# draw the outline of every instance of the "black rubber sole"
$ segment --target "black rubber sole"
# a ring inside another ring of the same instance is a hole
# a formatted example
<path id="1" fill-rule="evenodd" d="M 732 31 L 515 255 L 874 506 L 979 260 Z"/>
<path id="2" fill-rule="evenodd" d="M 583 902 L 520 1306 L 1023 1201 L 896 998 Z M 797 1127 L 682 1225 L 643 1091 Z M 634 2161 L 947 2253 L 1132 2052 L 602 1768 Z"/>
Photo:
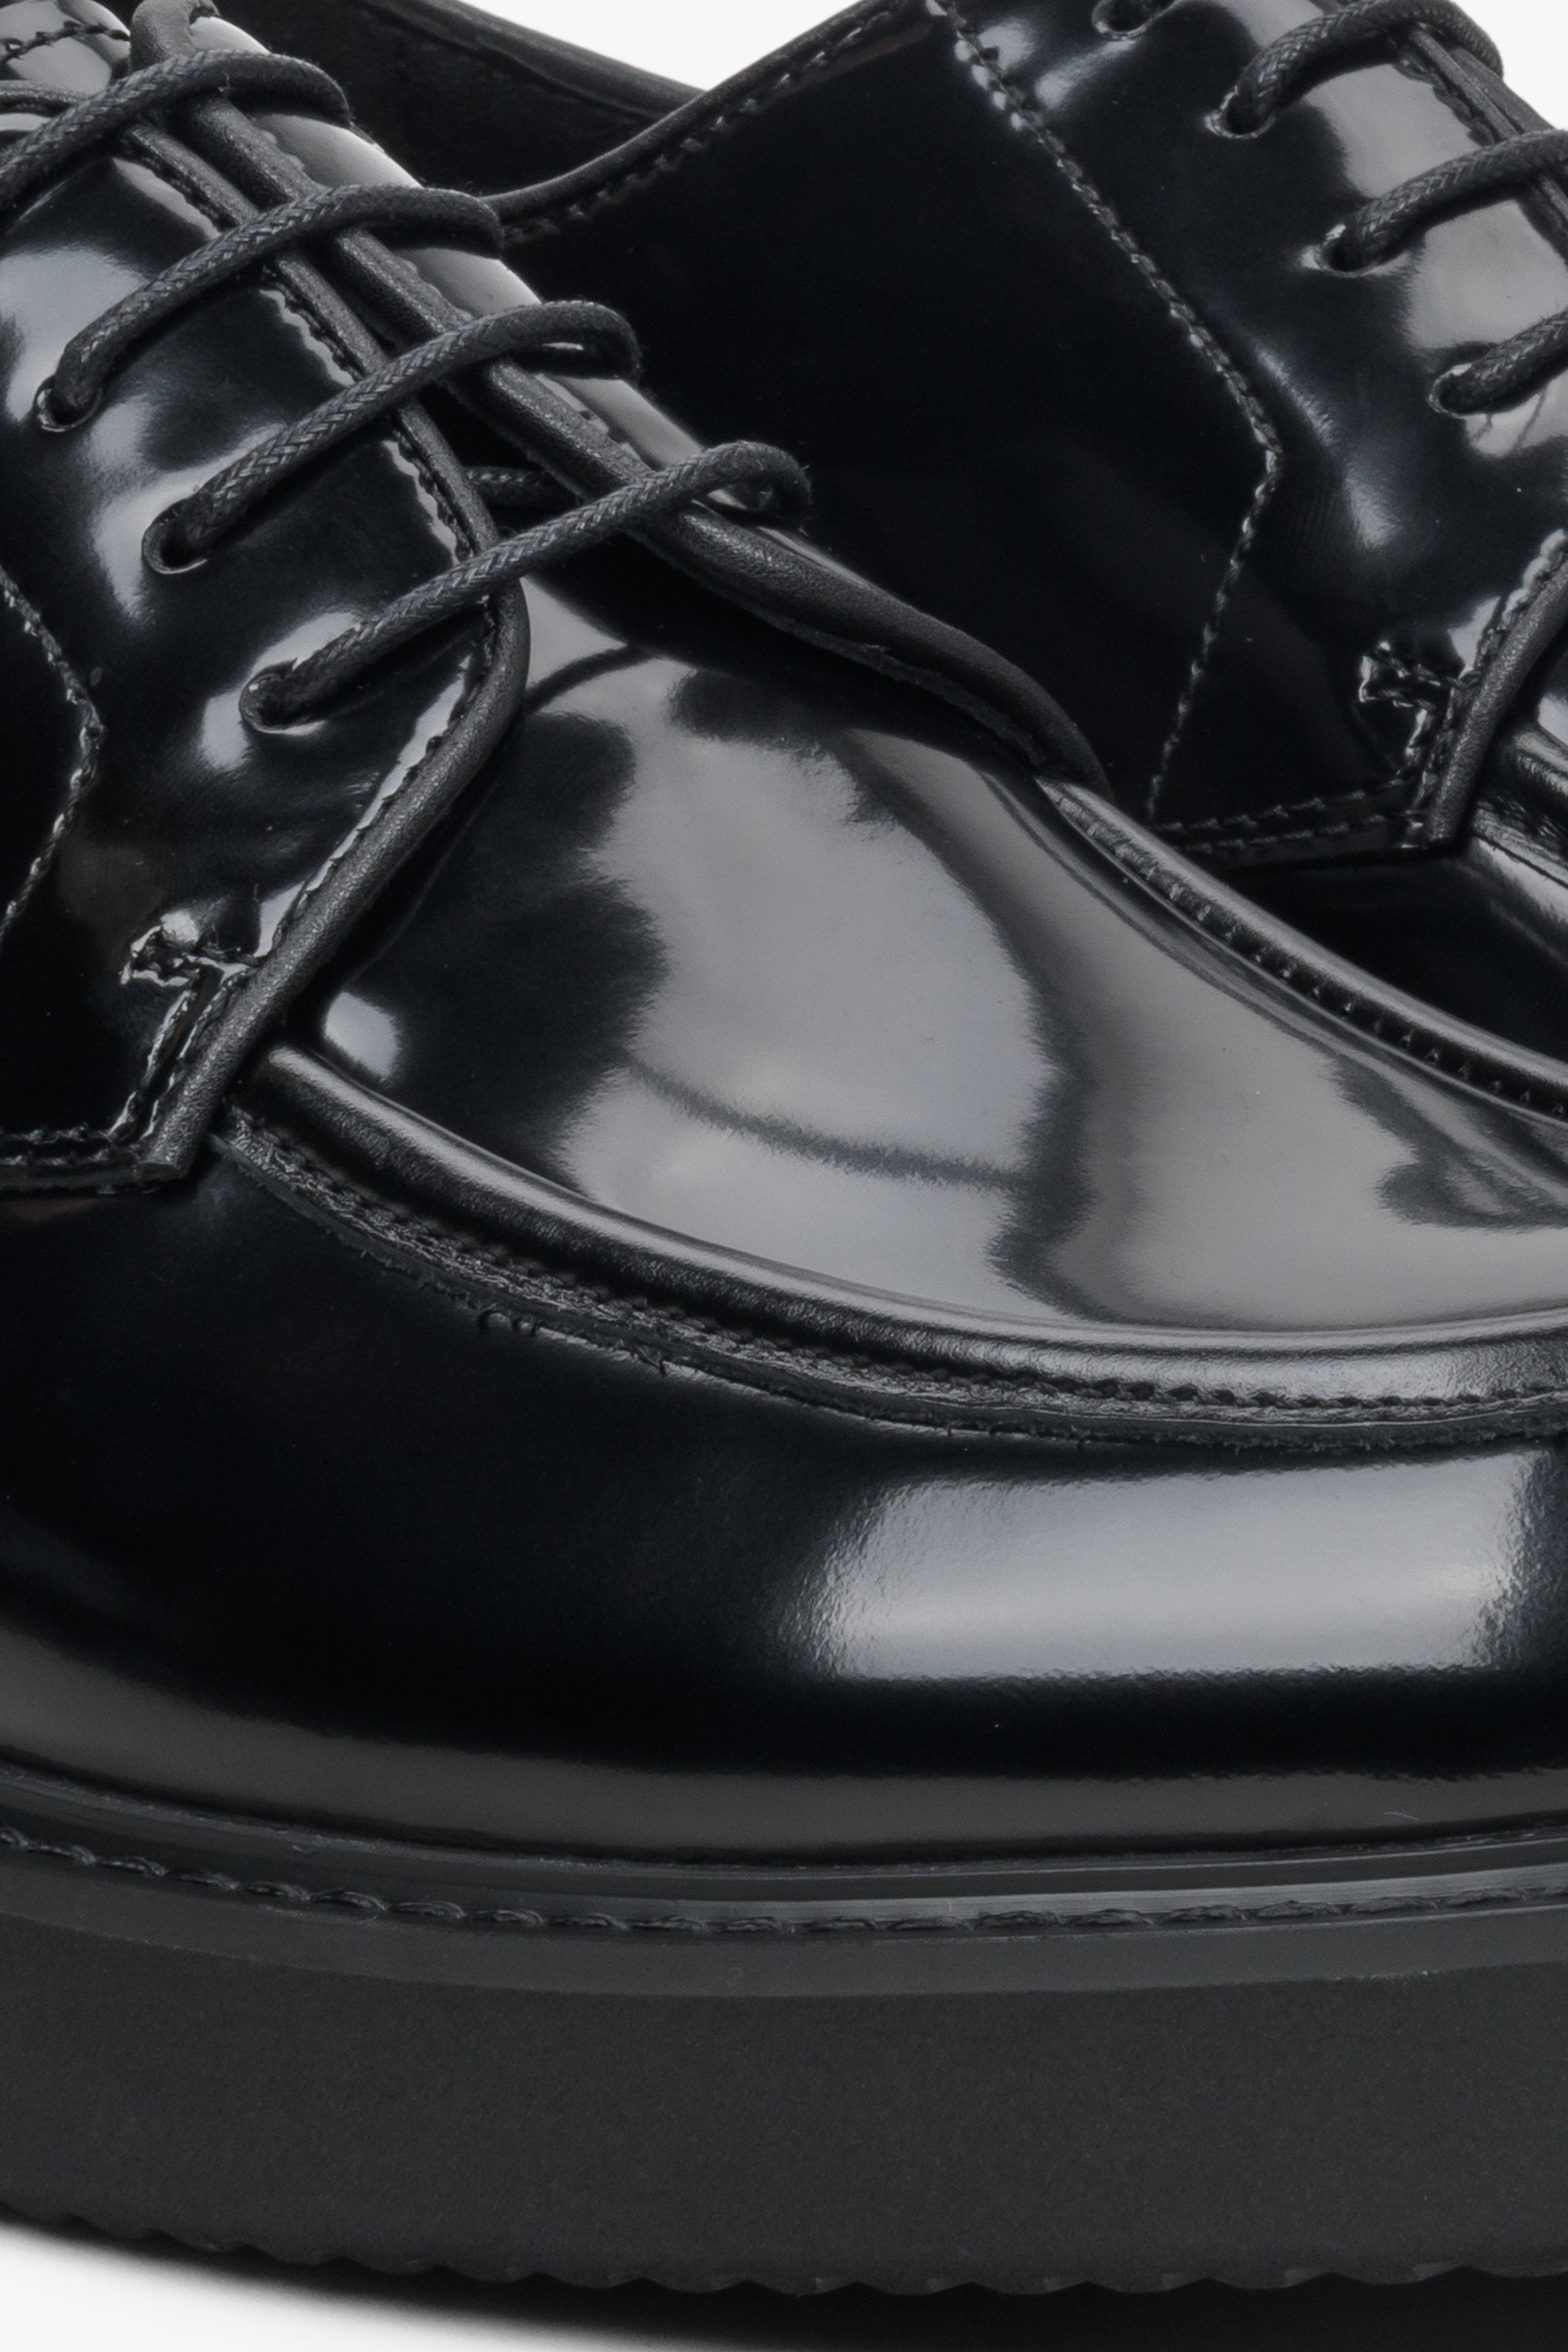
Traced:
<path id="1" fill-rule="evenodd" d="M 1521 2275 L 1568 2269 L 1568 1839 L 1549 1836 L 1387 1854 L 865 1873 L 683 1873 L 468 1855 L 214 1821 L 0 1773 L 0 2200 L 26 2214 L 310 2262 L 342 2256 L 391 2272 L 444 2265 L 476 2277 L 820 2289 L 852 2282 L 915 2293 L 964 2283 L 1026 2293 L 1082 2282 L 1145 2289 L 1206 2278 L 1264 2286 L 1327 2273 L 1394 2283 L 1459 2265 Z"/>

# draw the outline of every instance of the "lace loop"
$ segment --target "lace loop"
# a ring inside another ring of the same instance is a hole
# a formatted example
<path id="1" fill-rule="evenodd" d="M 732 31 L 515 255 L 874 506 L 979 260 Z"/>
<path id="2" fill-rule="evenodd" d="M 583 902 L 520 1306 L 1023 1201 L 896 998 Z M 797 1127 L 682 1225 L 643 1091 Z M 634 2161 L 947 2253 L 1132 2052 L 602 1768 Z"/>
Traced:
<path id="1" fill-rule="evenodd" d="M 622 534 L 674 514 L 716 491 L 761 488 L 773 493 L 786 517 L 803 511 L 810 497 L 809 479 L 796 462 L 763 444 L 737 443 L 720 446 L 500 542 L 411 594 L 301 662 L 262 672 L 245 691 L 241 708 L 251 723 L 269 728 L 294 724 L 357 683 L 367 671 L 436 625 L 459 616 L 549 564 L 584 553 Z"/>
<path id="2" fill-rule="evenodd" d="M 1415 32 L 1431 34 L 1501 77 L 1502 58 L 1488 37 L 1450 0 L 1341 0 L 1343 4 L 1268 44 L 1246 68 L 1215 119 L 1218 127 L 1242 136 L 1256 134 L 1321 75 L 1348 68 L 1368 47 Z M 1568 173 L 1568 133 L 1542 129 L 1501 139 L 1414 176 L 1328 231 L 1322 257 L 1331 267 L 1352 273 L 1389 258 L 1425 226 L 1439 217 L 1509 193 L 1523 194 Z M 1433 404 L 1456 416 L 1482 414 L 1516 403 L 1568 363 L 1568 310 L 1448 369 L 1432 387 Z"/>
<path id="3" fill-rule="evenodd" d="M 1332 235 L 1332 242 L 1343 267 L 1361 268 L 1386 258 L 1428 221 L 1493 194 L 1526 187 L 1545 173 L 1568 168 L 1568 131 L 1547 131 L 1521 136 L 1450 161 L 1408 181 L 1389 194 L 1368 204 Z"/>
<path id="4" fill-rule="evenodd" d="M 1450 414 L 1462 416 L 1486 414 L 1511 404 L 1531 388 L 1568 366 L 1568 310 L 1543 320 L 1470 361 L 1458 362 L 1438 378 L 1433 388 L 1434 404 Z"/>
<path id="5" fill-rule="evenodd" d="M 512 589 L 531 572 L 674 515 L 717 492 L 749 495 L 753 511 L 793 516 L 810 503 L 809 481 L 792 458 L 761 445 L 742 442 L 662 468 L 589 503 L 553 511 L 572 495 L 540 467 L 482 468 L 473 478 L 499 505 L 549 518 L 455 565 L 299 663 L 261 673 L 241 698 L 251 725 L 293 725 L 411 641 Z M 314 461 L 432 391 L 502 362 L 569 377 L 636 377 L 642 360 L 634 334 L 620 314 L 594 303 L 528 303 L 455 327 L 392 356 L 238 459 L 156 520 L 143 545 L 148 565 L 165 573 L 193 568 L 260 501 Z M 188 307 L 256 267 L 316 243 L 343 237 L 345 254 L 366 230 L 419 232 L 433 239 L 494 253 L 501 234 L 495 210 L 472 196 L 396 184 L 311 191 L 224 232 L 116 304 L 70 341 L 36 401 L 40 423 L 56 433 L 80 424 L 100 404 L 116 369 L 146 337 Z M 0 84 L 0 111 L 47 118 L 0 147 L 0 210 L 14 205 L 60 171 L 186 102 L 249 97 L 306 105 L 339 123 L 350 119 L 341 90 L 319 68 L 264 52 L 223 50 L 141 65 L 94 98 L 35 84 Z M 148 17 L 190 13 L 190 0 L 148 0 Z"/>
<path id="6" fill-rule="evenodd" d="M 68 344 L 47 387 L 48 416 L 57 429 L 83 420 L 96 407 L 111 375 L 135 347 L 179 311 L 269 259 L 349 228 L 373 225 L 382 234 L 413 229 L 485 252 L 498 249 L 498 225 L 491 209 L 480 199 L 448 192 L 398 185 L 328 189 L 246 223 L 199 248 L 106 312 Z"/>
<path id="7" fill-rule="evenodd" d="M 592 303 L 553 303 L 523 308 L 479 319 L 402 354 L 325 401 L 306 417 L 261 443 L 162 516 L 155 526 L 164 557 L 182 563 L 209 551 L 250 509 L 308 465 L 425 392 L 501 357 L 527 358 L 538 367 L 586 377 L 635 374 L 641 355 L 632 331 L 619 314 Z"/>
<path id="8" fill-rule="evenodd" d="M 1392 35 L 1424 29 L 1468 52 L 1500 77 L 1503 60 L 1494 44 L 1453 0 L 1350 0 L 1350 4 L 1295 28 L 1272 42 L 1243 70 L 1221 112 L 1228 127 L 1244 133 L 1256 133 L 1322 73 L 1353 58 L 1354 53 Z"/>
<path id="9" fill-rule="evenodd" d="M 307 62 L 261 52 L 235 51 L 208 52 L 142 69 L 90 99 L 32 83 L 0 84 L 0 110 L 53 114 L 57 118 L 17 140 L 12 152 L 0 156 L 0 210 L 9 209 L 61 170 L 153 116 L 190 100 L 216 95 L 294 100 L 341 125 L 350 121 L 350 109 L 341 90 L 323 70 Z"/>

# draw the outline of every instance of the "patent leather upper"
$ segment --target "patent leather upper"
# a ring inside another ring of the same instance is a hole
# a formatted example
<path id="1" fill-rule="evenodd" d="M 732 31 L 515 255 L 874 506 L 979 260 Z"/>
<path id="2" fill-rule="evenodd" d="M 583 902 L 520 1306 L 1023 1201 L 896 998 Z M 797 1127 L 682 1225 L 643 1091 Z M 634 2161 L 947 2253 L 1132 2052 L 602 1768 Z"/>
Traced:
<path id="1" fill-rule="evenodd" d="M 190 1171 L 60 1191 L 47 1165 L 0 1202 L 0 1751 L 60 1776 L 249 1814 L 583 1854 L 873 1857 L 1446 1835 L 1568 1814 L 1562 1559 L 1568 1524 L 1568 1071 L 1396 998 L 1224 889 L 1030 743 L 1030 696 L 956 646 L 942 693 L 906 674 L 949 643 L 831 577 L 821 645 L 740 609 L 702 562 L 749 535 L 716 516 L 676 551 L 615 545 L 527 587 L 530 677 L 505 677 L 505 724 L 218 1104 Z M 83 677 L 128 655 L 100 600 L 75 595 L 7 509 L 0 560 L 31 561 L 49 640 Z M 357 486 L 351 514 L 329 466 L 299 495 L 371 595 L 404 478 Z M 607 446 L 540 408 L 564 473 L 618 463 L 605 430 L 685 446 L 635 394 L 581 390 Z M 142 218 L 110 167 L 76 248 L 50 249 L 64 316 Z M 269 123 L 277 151 L 327 185 L 395 168 L 350 131 L 289 116 Z M 230 645 L 215 563 L 184 689 L 193 699 L 257 656 L 243 588 Z M 423 253 L 410 301 L 486 310 L 512 297 L 496 263 Z M 479 403 L 439 411 L 468 465 L 528 444 Z M 116 482 L 83 477 L 83 542 L 113 544 Z M 139 356 L 150 407 L 187 386 L 176 341 Z M 246 810 L 266 840 L 288 838 L 287 796 L 256 783 Z M 215 804 L 195 833 L 214 860 L 252 854 Z M 881 613 L 889 634 L 852 660 L 852 628 Z M 780 541 L 779 575 L 804 600 L 809 568 Z M 255 344 L 247 400 L 269 397 L 271 358 Z M 329 716 L 308 739 L 330 780 Z"/>
<path id="2" fill-rule="evenodd" d="M 1225 102 L 1262 46 L 1319 13 L 1314 0 L 1184 0 L 1141 16 L 1070 0 L 966 9 L 915 0 L 851 12 L 780 68 L 757 68 L 760 102 L 709 134 L 703 102 L 666 134 L 679 162 L 603 169 L 517 217 L 539 283 L 565 273 L 638 299 L 657 380 L 700 427 L 747 410 L 788 431 L 819 467 L 824 516 L 838 543 L 1066 687 L 1129 804 L 1231 858 L 1426 840 L 1457 760 L 1510 604 L 1554 562 L 1568 436 L 1568 390 L 1552 375 L 1509 410 L 1471 420 L 1446 413 L 1433 394 L 1448 369 L 1568 302 L 1568 273 L 1551 199 L 1510 195 L 1429 223 L 1385 261 L 1337 268 L 1332 236 L 1367 200 L 1479 144 L 1519 111 L 1484 67 L 1418 37 L 1399 56 L 1346 58 L 1246 136 L 1228 128 Z M 718 301 L 748 319 L 745 366 L 692 359 L 691 303 Z M 1130 630 L 1158 662 L 1141 706 L 1128 703 L 1120 659 Z M 759 269 L 722 225 L 765 205 L 769 257 Z M 965 505 L 986 517 L 966 562 L 957 522 Z"/>
<path id="3" fill-rule="evenodd" d="M 238 698 L 259 666 L 309 647 L 494 534 L 457 467 L 417 425 L 355 443 L 309 499 L 278 499 L 206 562 L 176 576 L 147 562 L 143 540 L 161 509 L 267 432 L 304 415 L 364 362 L 364 332 L 322 299 L 248 284 L 180 318 L 126 365 L 114 396 L 71 431 L 49 430 L 37 401 L 65 342 L 129 288 L 212 234 L 213 193 L 149 145 L 136 155 L 91 154 L 6 215 L 0 255 L 0 633 L 27 687 L 9 743 L 0 968 L 5 1044 L 0 1073 L 0 1163 L 14 1182 L 114 1181 L 190 1157 L 220 1091 L 286 988 L 319 953 L 319 929 L 388 866 L 386 845 L 411 820 L 426 824 L 476 763 L 496 718 L 497 673 L 517 662 L 490 620 L 430 648 L 324 727 L 268 733 L 244 724 Z M 6 76 L 91 93 L 124 62 L 124 34 L 59 40 L 60 12 L 29 6 L 13 19 Z M 0 118 L 0 138 L 11 144 L 48 118 L 11 111 Z M 366 504 L 380 524 L 369 536 L 343 527 Z"/>
<path id="4" fill-rule="evenodd" d="M 1249 1455 L 1183 1446 L 1093 1449 L 898 1428 L 672 1370 L 645 1348 L 593 1349 L 402 1274 L 300 1215 L 228 1160 L 192 1191 L 113 1203 L 84 1199 L 0 1223 L 8 1326 L 29 1344 L 5 1357 L 6 1494 L 0 1617 L 0 1720 L 11 1755 L 70 1776 L 277 1820 L 342 1823 L 570 1855 L 867 1858 L 1429 1837 L 1568 1816 L 1562 1557 L 1568 1501 L 1561 1441 L 1430 1452 Z"/>
<path id="5" fill-rule="evenodd" d="M 1550 179 L 1437 213 L 1371 265 L 1346 270 L 1335 233 L 1392 191 L 1537 123 L 1479 60 L 1425 32 L 1338 56 L 1258 123 L 1238 124 L 1228 101 L 1270 45 L 1321 16 L 1316 0 L 1183 0 L 1150 8 L 1056 0 L 993 7 L 870 0 L 712 95 L 669 112 L 667 87 L 586 61 L 444 0 L 400 0 L 365 18 L 352 1 L 306 25 L 292 0 L 239 0 L 249 22 L 281 20 L 346 76 L 374 121 L 416 70 L 465 96 L 461 119 L 431 107 L 408 129 L 417 157 L 498 189 L 554 168 L 556 178 L 504 204 L 535 282 L 589 288 L 635 310 L 660 394 L 699 431 L 767 431 L 812 463 L 821 533 L 849 559 L 1003 649 L 1061 693 L 1101 751 L 1121 800 L 1192 853 L 1241 873 L 1448 854 L 1449 872 L 1386 887 L 1371 919 L 1359 885 L 1260 880 L 1268 900 L 1402 986 L 1524 1042 L 1563 1051 L 1561 960 L 1568 858 L 1563 510 L 1568 409 L 1561 369 L 1490 415 L 1453 414 L 1444 388 L 1494 345 L 1561 317 L 1568 299 L 1564 200 Z M 1439 898 L 1454 955 L 1435 958 L 1419 943 Z M 743 329 L 716 346 L 698 324 L 711 310 Z"/>
<path id="6" fill-rule="evenodd" d="M 1119 888 L 1009 761 L 858 687 L 852 696 L 806 661 L 741 669 L 669 588 L 618 556 L 614 586 L 590 569 L 531 593 L 535 653 L 528 720 L 495 761 L 434 863 L 369 924 L 303 1013 L 300 1032 L 341 1070 L 492 1156 L 643 1225 L 869 1291 L 1084 1334 L 1352 1332 L 1568 1306 L 1568 1125 L 1461 1088 L 1434 1092 L 1419 1065 L 1312 1016 L 1308 996 L 1249 983 L 1247 962 L 1202 956 L 1168 904 Z"/>
<path id="7" fill-rule="evenodd" d="M 410 404 L 298 468 L 287 443 L 384 358 L 368 325 L 297 255 L 182 305 L 131 347 L 82 415 L 62 415 L 50 395 L 61 359 L 122 301 L 256 214 L 254 197 L 170 137 L 155 113 L 8 194 L 1 305 L 10 323 L 0 401 L 10 572 L 0 585 L 0 626 L 26 686 L 9 871 L 0 877 L 0 993 L 7 1016 L 0 1087 L 0 1169 L 17 1183 L 131 1181 L 188 1165 L 224 1087 L 279 1010 L 470 778 L 507 719 L 527 652 L 521 605 L 499 590 L 329 698 L 271 719 L 250 698 L 391 619 L 402 600 L 495 547 L 497 532 L 459 467 Z M 103 11 L 39 10 L 30 0 L 5 54 L 7 89 L 43 91 L 37 110 L 13 105 L 0 116 L 0 139 L 16 156 L 72 125 L 57 99 L 107 92 L 128 51 Z M 186 551 L 160 536 L 222 481 L 246 490 L 222 532 Z M 241 35 L 206 24 L 185 37 L 190 71 L 240 76 L 253 59 Z M 731 558 L 740 588 L 789 601 L 790 557 L 757 541 Z M 598 426 L 607 460 L 590 489 L 661 487 Z M 677 515 L 665 526 L 695 562 L 727 543 L 721 523 Z M 289 194 L 310 184 L 282 138 L 252 159 Z M 528 310 L 527 291 L 497 267 L 494 310 Z M 460 318 L 429 286 L 434 335 Z M 297 68 L 305 107 L 320 98 L 310 69 Z"/>

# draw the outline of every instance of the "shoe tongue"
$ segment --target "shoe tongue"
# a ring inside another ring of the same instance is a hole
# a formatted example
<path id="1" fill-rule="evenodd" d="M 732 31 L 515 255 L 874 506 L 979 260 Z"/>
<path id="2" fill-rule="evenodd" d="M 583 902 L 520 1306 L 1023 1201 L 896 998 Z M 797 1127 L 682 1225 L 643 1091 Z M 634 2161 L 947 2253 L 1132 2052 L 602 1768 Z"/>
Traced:
<path id="1" fill-rule="evenodd" d="M 1207 0 L 1204 7 L 1095 11 L 1088 0 L 867 0 L 862 9 L 510 211 L 522 266 L 543 292 L 592 294 L 634 317 L 656 393 L 701 434 L 784 439 L 813 470 L 818 540 L 915 603 L 997 646 L 1060 696 L 1099 748 L 1124 805 L 1226 866 L 1377 854 L 1402 846 L 1442 795 L 1462 804 L 1518 708 L 1474 695 L 1478 657 L 1531 600 L 1542 557 L 1561 538 L 1568 383 L 1530 411 L 1471 427 L 1439 415 L 1430 391 L 1445 359 L 1568 306 L 1565 257 L 1511 196 L 1443 225 L 1439 268 L 1414 262 L 1349 283 L 1307 260 L 1342 213 L 1473 151 L 1465 58 L 1453 59 L 1453 85 L 1359 52 L 1257 141 L 1213 137 L 1207 118 L 1244 65 L 1276 37 L 1318 18 L 1317 0 Z"/>
<path id="2" fill-rule="evenodd" d="M 95 0 L 12 0 L 12 5 L 0 5 L 0 64 L 5 79 L 48 85 L 86 97 L 96 95 L 124 70 L 129 61 L 130 35 L 122 22 Z"/>

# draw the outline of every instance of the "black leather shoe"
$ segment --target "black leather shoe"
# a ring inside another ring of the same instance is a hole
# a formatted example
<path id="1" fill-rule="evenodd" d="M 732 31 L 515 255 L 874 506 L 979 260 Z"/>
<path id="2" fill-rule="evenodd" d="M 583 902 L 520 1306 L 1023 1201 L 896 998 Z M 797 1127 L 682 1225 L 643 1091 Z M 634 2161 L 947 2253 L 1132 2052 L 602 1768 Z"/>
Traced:
<path id="1" fill-rule="evenodd" d="M 788 460 L 755 446 L 702 456 L 622 383 L 627 331 L 594 307 L 523 305 L 474 204 L 418 190 L 341 121 L 332 86 L 171 0 L 148 0 L 128 37 L 89 0 L 0 7 L 0 537 L 9 709 L 0 1251 L 0 2197 L 25 2210 L 295 2255 L 608 2279 L 1134 2284 L 1566 2263 L 1563 2050 L 1568 2049 L 1568 1102 L 1556 1070 L 1358 980 L 1117 812 L 1048 701 L 1002 664 L 810 555 L 754 510 L 799 488 Z"/>
<path id="2" fill-rule="evenodd" d="M 286 30 L 343 73 L 369 119 L 394 128 L 421 168 L 491 190 L 546 179 L 504 204 L 521 267 L 545 290 L 592 291 L 634 315 L 660 395 L 698 430 L 782 436 L 813 468 L 819 531 L 848 560 L 1002 649 L 1061 695 L 1103 753 L 1122 804 L 1335 948 L 1430 1001 L 1552 1055 L 1568 1055 L 1568 147 L 1499 80 L 1494 51 L 1448 0 L 869 0 L 707 98 L 607 67 L 443 0 L 238 0 L 245 20 Z"/>

